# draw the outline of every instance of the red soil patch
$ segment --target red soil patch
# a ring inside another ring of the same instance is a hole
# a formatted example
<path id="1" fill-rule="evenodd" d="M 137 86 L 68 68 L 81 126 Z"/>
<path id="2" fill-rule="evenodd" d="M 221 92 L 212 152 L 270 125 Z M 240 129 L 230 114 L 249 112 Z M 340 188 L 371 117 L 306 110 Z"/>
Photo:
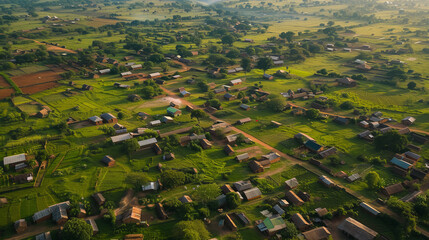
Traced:
<path id="1" fill-rule="evenodd" d="M 106 25 L 111 25 L 115 24 L 119 22 L 118 20 L 111 19 L 95 18 L 91 20 L 86 22 L 85 24 L 89 26 L 96 27 L 100 27 Z"/>
<path id="2" fill-rule="evenodd" d="M 60 80 L 61 78 L 58 72 L 52 71 L 44 71 L 42 72 L 41 72 L 29 74 L 12 77 L 12 79 L 20 88 L 23 87 L 27 87 L 32 85 L 44 83 L 53 82 Z"/>
<path id="3" fill-rule="evenodd" d="M 60 85 L 56 82 L 48 82 L 46 83 L 42 83 L 40 84 L 23 87 L 21 87 L 21 91 L 22 90 L 24 94 L 31 94 L 43 91 L 49 89 L 55 88 L 56 87 Z"/>
<path id="4" fill-rule="evenodd" d="M 0 87 L 11 87 L 9 83 L 1 76 L 0 77 Z"/>
<path id="5" fill-rule="evenodd" d="M 4 99 L 5 98 L 10 97 L 11 94 L 15 92 L 14 89 L 10 88 L 8 89 L 0 89 L 0 99 Z"/>

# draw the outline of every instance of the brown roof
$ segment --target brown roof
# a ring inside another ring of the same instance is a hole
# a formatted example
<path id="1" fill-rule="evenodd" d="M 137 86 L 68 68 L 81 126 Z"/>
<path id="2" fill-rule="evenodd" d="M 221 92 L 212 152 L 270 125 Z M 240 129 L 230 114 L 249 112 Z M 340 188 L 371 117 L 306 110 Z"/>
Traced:
<path id="1" fill-rule="evenodd" d="M 306 221 L 300 213 L 295 213 L 295 214 L 291 216 L 291 219 L 294 224 L 295 224 L 298 229 L 303 229 L 308 228 L 311 224 Z"/>
<path id="2" fill-rule="evenodd" d="M 224 149 L 224 150 L 227 154 L 232 153 L 234 152 L 233 148 L 228 144 L 227 144 Z"/>
<path id="3" fill-rule="evenodd" d="M 325 227 L 319 227 L 306 232 L 302 233 L 304 236 L 306 240 L 318 240 L 327 239 L 331 234 L 329 230 Z"/>
<path id="4" fill-rule="evenodd" d="M 257 161 L 252 161 L 250 162 L 249 163 L 249 167 L 251 168 L 252 172 L 259 172 L 264 170 L 263 166 Z"/>
<path id="5" fill-rule="evenodd" d="M 290 203 L 291 201 L 294 205 L 298 205 L 298 206 L 303 204 L 305 202 L 300 198 L 292 191 L 287 191 L 285 194 L 285 196 Z"/>
<path id="6" fill-rule="evenodd" d="M 226 194 L 230 192 L 235 192 L 229 184 L 224 184 L 222 187 L 221 185 L 221 189 L 224 194 Z"/>
<path id="7" fill-rule="evenodd" d="M 386 195 L 390 195 L 389 196 L 403 191 L 404 190 L 405 190 L 401 183 L 396 183 L 398 184 L 395 184 L 388 186 L 383 189 L 383 191 Z"/>
<path id="8" fill-rule="evenodd" d="M 378 234 L 378 233 L 359 222 L 354 219 L 349 217 L 350 218 L 345 219 L 337 228 L 345 232 L 349 235 L 358 240 L 371 240 L 375 238 Z"/>

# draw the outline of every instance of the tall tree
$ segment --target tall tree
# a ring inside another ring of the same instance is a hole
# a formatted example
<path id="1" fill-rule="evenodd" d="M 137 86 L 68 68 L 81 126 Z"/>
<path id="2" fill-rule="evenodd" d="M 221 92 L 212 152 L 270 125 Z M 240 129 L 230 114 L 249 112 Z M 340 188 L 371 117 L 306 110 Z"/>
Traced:
<path id="1" fill-rule="evenodd" d="M 68 240 L 78 240 L 76 239 L 83 240 L 87 240 L 91 239 L 92 231 L 91 225 L 90 225 L 83 220 L 81 219 L 76 218 L 72 218 L 72 219 L 66 222 L 62 231 L 61 232 L 61 239 Z"/>
<path id="2" fill-rule="evenodd" d="M 207 115 L 203 110 L 199 109 L 194 109 L 196 110 L 192 110 L 191 114 L 191 118 L 195 118 L 199 121 L 197 122 L 200 123 L 200 119 L 206 117 Z"/>
<path id="3" fill-rule="evenodd" d="M 221 192 L 219 186 L 216 185 L 218 184 L 213 183 L 211 184 L 204 184 L 199 186 L 196 190 L 194 194 L 197 200 L 198 199 L 202 204 L 206 204 L 210 201 L 213 200 L 218 196 L 219 196 Z"/>
<path id="4" fill-rule="evenodd" d="M 246 76 L 248 72 L 250 72 L 252 68 L 251 63 L 251 59 L 247 57 L 244 58 L 243 57 L 240 64 L 244 71 L 245 75 Z"/>
<path id="5" fill-rule="evenodd" d="M 259 59 L 257 64 L 257 68 L 262 69 L 264 72 L 265 75 L 266 70 L 270 69 L 273 65 L 273 62 L 271 58 L 268 58 L 264 57 L 266 58 L 261 58 Z"/>
<path id="6" fill-rule="evenodd" d="M 381 187 L 381 179 L 378 173 L 373 171 L 371 171 L 366 175 L 365 179 L 369 188 L 373 189 L 377 189 Z"/>

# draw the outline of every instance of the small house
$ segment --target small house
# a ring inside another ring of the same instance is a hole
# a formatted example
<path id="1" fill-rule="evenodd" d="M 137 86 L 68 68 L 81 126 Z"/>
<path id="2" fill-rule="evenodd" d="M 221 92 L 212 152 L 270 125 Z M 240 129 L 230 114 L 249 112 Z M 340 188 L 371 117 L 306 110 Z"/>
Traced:
<path id="1" fill-rule="evenodd" d="M 85 221 L 87 222 L 86 223 L 90 225 L 91 225 L 92 231 L 92 235 L 94 235 L 98 233 L 99 231 L 98 226 L 95 221 L 94 219 L 89 219 Z"/>
<path id="2" fill-rule="evenodd" d="M 200 143 L 203 149 L 208 149 L 212 147 L 212 145 L 209 140 L 205 139 L 200 139 Z"/>
<path id="3" fill-rule="evenodd" d="M 401 183 L 396 183 L 398 184 L 394 184 L 384 187 L 381 191 L 383 194 L 389 197 L 392 195 L 399 193 L 405 190 L 405 189 Z"/>
<path id="4" fill-rule="evenodd" d="M 161 123 L 161 120 L 153 120 L 155 121 L 150 121 L 149 124 L 149 126 L 157 126 L 161 125 L 162 121 Z"/>
<path id="5" fill-rule="evenodd" d="M 243 118 L 245 119 L 241 119 L 236 122 L 237 124 L 242 125 L 246 123 L 251 122 L 251 118 Z"/>
<path id="6" fill-rule="evenodd" d="M 100 125 L 104 122 L 103 121 L 100 117 L 96 116 L 95 116 L 88 118 L 88 121 L 93 124 L 96 125 Z"/>
<path id="7" fill-rule="evenodd" d="M 5 166 L 9 165 L 13 167 L 14 166 L 19 164 L 24 163 L 27 161 L 27 155 L 24 153 L 19 154 L 5 157 L 3 159 L 3 165 Z"/>
<path id="8" fill-rule="evenodd" d="M 155 154 L 159 155 L 162 154 L 162 150 L 158 144 L 154 144 L 152 148 L 152 149 L 155 153 Z"/>
<path id="9" fill-rule="evenodd" d="M 229 184 L 223 184 L 225 185 L 221 186 L 221 191 L 222 189 L 223 194 L 225 194 L 225 195 L 231 192 L 235 192 Z"/>
<path id="10" fill-rule="evenodd" d="M 157 142 L 156 138 L 149 138 L 151 139 L 147 139 L 139 141 L 138 142 L 138 143 L 141 149 L 142 148 L 147 148 L 151 147 L 157 143 Z"/>
<path id="11" fill-rule="evenodd" d="M 106 200 L 105 200 L 104 196 L 100 193 L 94 193 L 92 196 L 98 205 L 100 206 L 104 204 Z"/>
<path id="12" fill-rule="evenodd" d="M 245 161 L 245 160 L 249 159 L 249 155 L 248 153 L 244 153 L 236 156 L 236 160 L 239 162 Z"/>
<path id="13" fill-rule="evenodd" d="M 236 96 L 229 93 L 227 93 L 224 95 L 224 99 L 228 101 L 231 101 L 236 99 Z"/>
<path id="14" fill-rule="evenodd" d="M 407 126 L 412 125 L 415 121 L 416 119 L 413 117 L 407 117 L 401 120 L 402 124 L 406 125 Z"/>
<path id="15" fill-rule="evenodd" d="M 235 231 L 239 228 L 237 226 L 232 219 L 229 214 L 226 214 L 225 217 L 225 226 L 229 228 L 231 231 Z"/>
<path id="16" fill-rule="evenodd" d="M 290 179 L 285 181 L 286 189 L 287 190 L 291 190 L 299 186 L 299 183 L 297 179 L 295 178 Z"/>
<path id="17" fill-rule="evenodd" d="M 324 147 L 323 146 L 319 144 L 314 141 L 310 140 L 306 141 L 304 145 L 305 145 L 305 147 L 309 149 L 309 150 L 313 152 L 318 153 L 322 151 L 323 151 Z"/>
<path id="18" fill-rule="evenodd" d="M 291 190 L 290 190 L 285 193 L 285 195 L 286 199 L 293 204 L 297 206 L 300 206 L 304 204 L 304 201 L 299 197 Z"/>
<path id="19" fill-rule="evenodd" d="M 257 225 L 257 227 L 261 233 L 263 233 L 269 236 L 273 235 L 282 230 L 286 228 L 286 225 L 282 217 L 280 216 L 272 216 L 269 218 L 264 219 L 266 220 L 260 221 Z"/>
<path id="20" fill-rule="evenodd" d="M 316 208 L 315 211 L 319 217 L 323 217 L 329 213 L 329 211 L 325 208 Z"/>
<path id="21" fill-rule="evenodd" d="M 158 72 L 154 73 L 149 74 L 149 78 L 156 78 L 161 77 L 161 74 Z"/>
<path id="22" fill-rule="evenodd" d="M 265 73 L 263 76 L 264 79 L 269 80 L 273 80 L 274 78 L 274 76 L 270 75 Z"/>
<path id="23" fill-rule="evenodd" d="M 175 159 L 175 157 L 174 153 L 170 152 L 171 153 L 168 153 L 163 156 L 163 160 L 167 161 Z"/>
<path id="24" fill-rule="evenodd" d="M 270 163 L 274 163 L 280 161 L 280 156 L 279 154 L 274 152 L 271 152 L 267 154 L 262 156 L 262 160 L 269 160 Z"/>
<path id="25" fill-rule="evenodd" d="M 336 80 L 338 84 L 338 85 L 342 86 L 353 87 L 357 85 L 357 82 L 355 80 L 348 77 L 344 77 L 346 78 L 341 78 Z"/>
<path id="26" fill-rule="evenodd" d="M 264 171 L 264 166 L 258 161 L 254 161 L 254 160 L 249 162 L 249 166 L 252 172 L 255 173 L 259 173 Z"/>
<path id="27" fill-rule="evenodd" d="M 173 107 L 168 107 L 167 110 L 167 114 L 171 116 L 172 117 L 176 117 L 181 115 L 182 114 L 181 110 L 178 109 Z"/>
<path id="28" fill-rule="evenodd" d="M 125 134 L 121 134 L 116 136 L 112 136 L 111 139 L 112 143 L 116 143 L 125 141 L 134 137 L 129 133 L 123 133 Z"/>
<path id="29" fill-rule="evenodd" d="M 348 125 L 350 121 L 350 119 L 341 117 L 337 117 L 334 119 L 334 123 L 335 122 L 342 125 Z"/>
<path id="30" fill-rule="evenodd" d="M 299 213 L 296 213 L 291 216 L 292 223 L 293 222 L 299 231 L 303 231 L 308 230 L 311 226 L 311 224 L 306 221 L 303 216 Z"/>
<path id="31" fill-rule="evenodd" d="M 417 179 L 423 181 L 427 174 L 427 173 L 417 169 L 413 168 L 410 173 L 410 175 L 413 179 Z"/>
<path id="32" fill-rule="evenodd" d="M 164 220 L 168 219 L 168 215 L 167 215 L 165 210 L 162 204 L 160 203 L 156 203 L 155 206 L 157 214 L 159 218 L 159 219 Z"/>
<path id="33" fill-rule="evenodd" d="M 323 184 L 328 187 L 332 187 L 336 185 L 335 184 L 331 179 L 330 180 L 327 176 L 323 175 L 319 177 L 319 181 Z"/>
<path id="34" fill-rule="evenodd" d="M 330 238 L 331 234 L 329 230 L 325 227 L 319 227 L 302 233 L 303 237 L 304 235 L 305 240 L 327 240 Z"/>
<path id="35" fill-rule="evenodd" d="M 250 106 L 245 104 L 242 104 L 241 103 L 240 108 L 247 111 L 248 110 L 250 110 Z"/>
<path id="36" fill-rule="evenodd" d="M 45 108 L 41 109 L 38 113 L 37 111 L 36 117 L 43 118 L 47 117 L 49 114 L 49 110 Z"/>
<path id="37" fill-rule="evenodd" d="M 135 223 L 137 224 L 141 222 L 141 215 L 142 211 L 141 208 L 133 207 L 132 207 L 129 209 L 123 214 L 122 219 L 122 223 L 126 224 Z"/>
<path id="38" fill-rule="evenodd" d="M 380 212 L 372 206 L 364 202 L 361 202 L 359 205 L 364 209 L 375 216 L 379 214 L 380 214 Z"/>
<path id="39" fill-rule="evenodd" d="M 237 85 L 242 84 L 242 80 L 240 79 L 234 79 L 236 80 L 231 80 L 229 84 L 232 86 L 233 86 Z"/>
<path id="40" fill-rule="evenodd" d="M 354 239 L 361 240 L 371 240 L 375 239 L 378 235 L 378 233 L 359 222 L 354 219 L 350 217 L 347 218 L 337 227 L 348 236 Z"/>
<path id="41" fill-rule="evenodd" d="M 183 195 L 180 199 L 179 197 L 179 201 L 183 203 L 191 203 L 192 201 L 192 199 L 187 195 Z"/>
<path id="42" fill-rule="evenodd" d="M 256 187 L 243 191 L 243 194 L 248 201 L 259 198 L 262 196 L 261 190 L 260 192 L 259 188 Z"/>
<path id="43" fill-rule="evenodd" d="M 111 167 L 115 165 L 115 161 L 111 156 L 107 155 L 103 157 L 101 161 L 101 162 L 105 164 L 106 166 Z"/>
<path id="44" fill-rule="evenodd" d="M 48 230 L 48 232 L 46 232 L 36 235 L 36 240 L 52 240 L 51 234 Z"/>
<path id="45" fill-rule="evenodd" d="M 174 119 L 172 117 L 168 116 L 164 116 L 161 118 L 161 122 L 166 123 L 174 122 Z"/>
<path id="46" fill-rule="evenodd" d="M 238 181 L 233 184 L 234 189 L 237 191 L 244 191 L 252 188 L 253 187 L 250 181 Z"/>
<path id="47" fill-rule="evenodd" d="M 103 119 L 103 122 L 110 123 L 117 123 L 118 121 L 118 120 L 115 116 L 110 113 L 104 113 L 99 116 Z"/>
<path id="48" fill-rule="evenodd" d="M 15 231 L 19 234 L 20 234 L 26 231 L 27 227 L 27 223 L 25 219 L 21 219 L 17 220 L 14 224 Z"/>
<path id="49" fill-rule="evenodd" d="M 232 147 L 228 144 L 227 144 L 224 149 L 224 152 L 229 156 L 233 155 L 235 152 Z"/>
<path id="50" fill-rule="evenodd" d="M 101 69 L 103 70 L 99 70 L 100 75 L 104 75 L 109 73 L 112 71 L 109 69 Z"/>
<path id="51" fill-rule="evenodd" d="M 334 147 L 330 147 L 332 148 L 329 148 L 320 152 L 319 151 L 319 155 L 323 158 L 326 158 L 332 155 L 335 155 L 337 153 L 337 149 Z"/>

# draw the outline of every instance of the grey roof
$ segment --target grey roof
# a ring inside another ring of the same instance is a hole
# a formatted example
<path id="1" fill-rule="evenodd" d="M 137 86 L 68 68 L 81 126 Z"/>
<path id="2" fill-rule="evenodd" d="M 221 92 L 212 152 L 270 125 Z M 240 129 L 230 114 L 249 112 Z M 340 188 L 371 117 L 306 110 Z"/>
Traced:
<path id="1" fill-rule="evenodd" d="M 376 215 L 380 214 L 380 212 L 372 206 L 364 202 L 361 202 L 359 205 L 363 208 L 369 212 L 374 215 Z"/>
<path id="2" fill-rule="evenodd" d="M 161 76 L 162 75 L 158 72 L 154 73 L 152 73 L 148 75 L 152 78 L 153 77 Z"/>
<path id="3" fill-rule="evenodd" d="M 100 115 L 101 118 L 107 121 L 111 120 L 112 119 L 116 119 L 116 117 L 110 113 L 104 113 Z"/>
<path id="4" fill-rule="evenodd" d="M 110 73 L 111 70 L 109 69 L 103 69 L 101 70 L 98 71 L 102 74 L 105 73 Z"/>
<path id="5" fill-rule="evenodd" d="M 155 138 L 149 138 L 151 139 L 141 140 L 143 141 L 138 141 L 139 146 L 142 147 L 150 145 L 157 143 L 157 139 Z"/>
<path id="6" fill-rule="evenodd" d="M 33 218 L 33 221 L 36 221 L 47 216 L 51 214 L 53 214 L 53 212 L 59 208 L 61 208 L 68 209 L 70 206 L 70 202 L 68 201 L 64 202 L 63 202 L 50 206 L 47 208 L 35 213 L 32 218 Z"/>
<path id="7" fill-rule="evenodd" d="M 93 232 L 98 232 L 99 230 L 97 225 L 94 219 L 89 219 L 85 221 L 90 225 L 91 225 L 91 226 L 93 230 Z"/>
<path id="8" fill-rule="evenodd" d="M 233 79 L 235 80 L 231 80 L 230 83 L 233 84 L 237 84 L 242 82 L 242 80 L 240 79 Z"/>
<path id="9" fill-rule="evenodd" d="M 291 178 L 293 179 L 286 180 L 285 183 L 288 187 L 292 189 L 297 187 L 299 184 L 298 180 L 295 178 Z"/>
<path id="10" fill-rule="evenodd" d="M 249 158 L 249 154 L 247 153 L 242 153 L 244 154 L 237 155 L 236 158 L 238 161 L 241 161 Z"/>
<path id="11" fill-rule="evenodd" d="M 404 153 L 405 156 L 413 159 L 417 159 L 417 160 L 421 158 L 421 156 L 413 152 L 409 151 L 408 151 Z"/>
<path id="12" fill-rule="evenodd" d="M 280 157 L 280 155 L 274 152 L 271 152 L 267 154 L 262 156 L 263 157 L 266 159 L 270 160 L 271 161 Z"/>
<path id="13" fill-rule="evenodd" d="M 103 157 L 101 161 L 107 165 L 111 162 L 113 161 L 114 163 L 115 161 L 111 156 L 107 155 Z"/>
<path id="14" fill-rule="evenodd" d="M 408 116 L 410 117 L 407 117 L 401 120 L 404 121 L 408 121 L 412 123 L 415 122 L 416 119 L 414 117 Z"/>
<path id="15" fill-rule="evenodd" d="M 238 191 L 242 191 L 252 188 L 252 185 L 250 181 L 238 181 L 233 184 L 234 188 Z"/>
<path id="16" fill-rule="evenodd" d="M 250 108 L 250 106 L 245 104 L 241 104 L 240 107 L 244 109 L 246 109 Z"/>
<path id="17" fill-rule="evenodd" d="M 273 208 L 279 215 L 283 215 L 285 212 L 277 203 Z"/>
<path id="18" fill-rule="evenodd" d="M 361 178 L 361 177 L 358 173 L 354 173 L 356 174 L 353 174 L 347 177 L 348 181 L 353 182 Z"/>
<path id="19" fill-rule="evenodd" d="M 36 235 L 36 240 L 52 240 L 50 232 L 49 231 L 47 232 Z"/>
<path id="20" fill-rule="evenodd" d="M 99 117 L 97 116 L 91 116 L 93 117 L 89 117 L 88 119 L 93 122 L 98 122 L 103 120 Z"/>
<path id="21" fill-rule="evenodd" d="M 159 189 L 159 185 L 158 181 L 154 181 L 156 182 L 150 182 L 146 185 L 142 186 L 142 191 L 144 191 L 155 190 L 155 191 Z"/>
<path id="22" fill-rule="evenodd" d="M 57 222 L 63 218 L 64 218 L 68 219 L 67 210 L 66 208 L 60 207 L 56 206 L 58 207 L 54 207 L 54 209 L 52 211 L 52 217 L 53 221 Z"/>
<path id="23" fill-rule="evenodd" d="M 21 162 L 26 161 L 26 154 L 24 153 L 19 154 L 5 157 L 3 159 L 3 164 L 6 165 L 17 163 Z"/>
<path id="24" fill-rule="evenodd" d="M 124 72 L 119 75 L 124 76 L 130 75 L 133 73 L 129 71 L 126 72 Z"/>
<path id="25" fill-rule="evenodd" d="M 124 141 L 132 138 L 132 135 L 130 133 L 127 133 L 119 135 L 115 136 L 112 136 L 111 139 L 113 143 Z"/>
<path id="26" fill-rule="evenodd" d="M 318 178 L 325 184 L 329 186 L 332 185 L 334 185 L 334 182 L 330 179 L 324 175 L 323 175 Z"/>
<path id="27" fill-rule="evenodd" d="M 354 219 L 349 217 L 350 218 L 345 219 L 337 228 L 345 232 L 351 236 L 358 240 L 371 240 L 375 238 L 378 234 L 378 233 L 359 222 Z"/>
<path id="28" fill-rule="evenodd" d="M 259 188 L 255 187 L 244 191 L 243 193 L 248 200 L 262 195 L 261 190 L 260 192 Z"/>
<path id="29" fill-rule="evenodd" d="M 153 120 L 155 121 L 151 121 L 150 124 L 151 125 L 157 125 L 161 124 L 161 121 L 159 120 Z"/>
<path id="30" fill-rule="evenodd" d="M 134 64 L 136 65 L 131 65 L 131 68 L 134 69 L 138 68 L 142 68 L 142 64 Z"/>

